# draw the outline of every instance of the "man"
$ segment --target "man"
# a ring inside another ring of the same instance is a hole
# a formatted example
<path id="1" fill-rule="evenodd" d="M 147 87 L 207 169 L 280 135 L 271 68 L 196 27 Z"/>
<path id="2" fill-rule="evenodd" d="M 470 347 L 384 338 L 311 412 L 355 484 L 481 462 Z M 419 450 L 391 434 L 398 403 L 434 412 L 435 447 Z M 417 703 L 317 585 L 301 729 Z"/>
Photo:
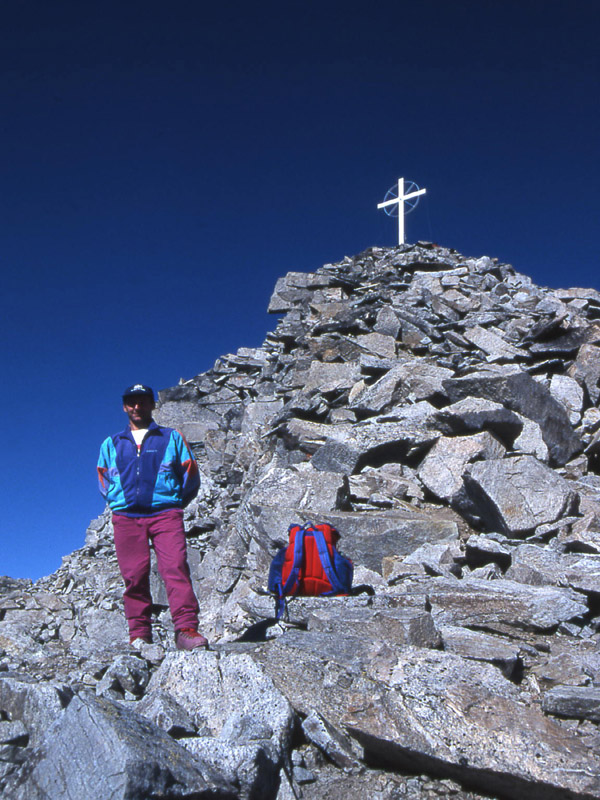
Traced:
<path id="1" fill-rule="evenodd" d="M 192 586 L 187 558 L 182 509 L 196 496 L 200 483 L 197 463 L 186 441 L 178 431 L 157 425 L 151 416 L 155 407 L 154 392 L 150 387 L 135 383 L 123 392 L 123 408 L 129 419 L 129 426 L 123 431 L 107 438 L 102 444 L 98 465 L 99 488 L 112 511 L 115 545 L 119 566 L 125 585 L 123 600 L 132 644 L 138 639 L 151 643 L 150 546 L 155 550 L 159 572 L 165 584 L 175 631 L 175 641 L 177 649 L 190 650 L 208 645 L 207 639 L 198 633 L 198 604 Z"/>

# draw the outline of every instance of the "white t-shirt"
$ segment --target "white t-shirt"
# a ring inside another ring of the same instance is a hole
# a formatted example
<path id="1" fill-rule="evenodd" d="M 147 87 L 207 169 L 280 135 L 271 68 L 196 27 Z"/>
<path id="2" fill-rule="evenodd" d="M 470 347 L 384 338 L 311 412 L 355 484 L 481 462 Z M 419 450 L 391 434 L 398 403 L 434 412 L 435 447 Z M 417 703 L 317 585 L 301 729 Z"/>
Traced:
<path id="1" fill-rule="evenodd" d="M 141 447 L 142 442 L 148 430 L 149 429 L 140 429 L 136 430 L 131 430 L 132 435 L 139 451 Z"/>

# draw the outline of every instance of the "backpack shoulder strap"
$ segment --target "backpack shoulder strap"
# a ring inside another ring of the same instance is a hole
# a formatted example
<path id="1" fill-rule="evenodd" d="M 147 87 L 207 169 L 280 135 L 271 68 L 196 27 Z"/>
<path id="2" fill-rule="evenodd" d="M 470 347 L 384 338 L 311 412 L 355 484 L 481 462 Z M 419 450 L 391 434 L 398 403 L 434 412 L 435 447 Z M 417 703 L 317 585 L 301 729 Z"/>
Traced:
<path id="1" fill-rule="evenodd" d="M 322 531 L 314 527 L 309 529 L 314 538 L 321 562 L 323 568 L 332 587 L 332 594 L 343 593 L 347 590 L 339 579 L 333 565 L 325 537 Z"/>
<path id="2" fill-rule="evenodd" d="M 294 544 L 293 563 L 289 575 L 281 590 L 281 595 L 286 595 L 292 593 L 292 589 L 295 583 L 297 583 L 303 555 L 305 529 L 301 527 L 296 531 Z"/>

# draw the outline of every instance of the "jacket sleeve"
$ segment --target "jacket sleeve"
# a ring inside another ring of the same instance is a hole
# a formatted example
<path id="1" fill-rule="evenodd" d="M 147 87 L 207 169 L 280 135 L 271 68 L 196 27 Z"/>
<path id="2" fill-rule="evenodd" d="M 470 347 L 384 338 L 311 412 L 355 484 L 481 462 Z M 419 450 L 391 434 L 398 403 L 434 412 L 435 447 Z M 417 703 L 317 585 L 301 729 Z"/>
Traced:
<path id="1" fill-rule="evenodd" d="M 178 455 L 180 474 L 183 506 L 187 506 L 198 493 L 200 486 L 200 478 L 198 466 L 195 458 L 187 442 L 181 433 L 177 431 L 173 431 L 173 435 Z"/>
<path id="2" fill-rule="evenodd" d="M 106 501 L 109 487 L 109 469 L 111 461 L 110 456 L 110 447 L 111 441 L 108 437 L 103 443 L 101 447 L 97 467 L 97 472 L 99 489 L 102 496 Z"/>

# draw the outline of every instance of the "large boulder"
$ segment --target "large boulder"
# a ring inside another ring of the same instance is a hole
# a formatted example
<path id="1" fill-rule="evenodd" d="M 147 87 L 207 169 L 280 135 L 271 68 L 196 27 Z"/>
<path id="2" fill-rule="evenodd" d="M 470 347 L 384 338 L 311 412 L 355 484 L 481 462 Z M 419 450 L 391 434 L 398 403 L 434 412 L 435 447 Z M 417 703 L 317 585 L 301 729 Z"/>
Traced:
<path id="1" fill-rule="evenodd" d="M 519 631 L 551 631 L 560 624 L 587 615 L 588 605 L 581 595 L 570 589 L 548 586 L 531 586 L 505 579 L 487 580 L 470 577 L 462 580 L 450 580 L 443 578 L 431 578 L 426 585 L 422 582 L 413 587 L 409 587 L 408 591 L 419 594 L 426 592 L 434 621 L 438 624 L 458 625 L 476 629 L 515 634 Z"/>
<path id="2" fill-rule="evenodd" d="M 67 797 L 84 797 L 94 800 L 142 798 L 230 798 L 237 796 L 217 770 L 213 770 L 162 731 L 140 716 L 106 699 L 75 697 L 63 714 L 47 731 L 43 743 L 32 752 L 18 782 L 11 789 L 12 800 L 63 800 Z"/>
<path id="3" fill-rule="evenodd" d="M 469 467 L 465 474 L 465 484 L 470 497 L 489 530 L 499 530 L 510 535 L 523 535 L 546 523 L 552 523 L 574 511 L 577 501 L 577 494 L 566 480 L 532 456 L 518 457 L 480 461 Z"/>
<path id="4" fill-rule="evenodd" d="M 243 798 L 274 798 L 279 774 L 290 745 L 295 717 L 290 704 L 258 665 L 245 652 L 204 652 L 192 654 L 179 653 L 168 656 L 153 678 L 146 695 L 151 698 L 157 693 L 169 695 L 186 712 L 197 728 L 198 736 L 181 740 L 189 751 L 221 773 L 237 788 Z"/>
<path id="5" fill-rule="evenodd" d="M 524 704 L 517 688 L 503 677 L 494 667 L 467 661 L 445 652 L 409 650 L 401 653 L 389 681 L 391 691 L 365 697 L 363 693 L 350 692 L 349 707 L 341 722 L 346 729 L 365 749 L 367 756 L 377 754 L 378 761 L 395 770 L 430 771 L 450 777 L 458 776 L 483 791 L 518 800 L 526 796 L 538 800 L 561 800 L 566 797 L 594 797 L 600 793 L 600 780 L 594 766 L 595 759 L 581 741 L 544 715 L 538 707 Z"/>

